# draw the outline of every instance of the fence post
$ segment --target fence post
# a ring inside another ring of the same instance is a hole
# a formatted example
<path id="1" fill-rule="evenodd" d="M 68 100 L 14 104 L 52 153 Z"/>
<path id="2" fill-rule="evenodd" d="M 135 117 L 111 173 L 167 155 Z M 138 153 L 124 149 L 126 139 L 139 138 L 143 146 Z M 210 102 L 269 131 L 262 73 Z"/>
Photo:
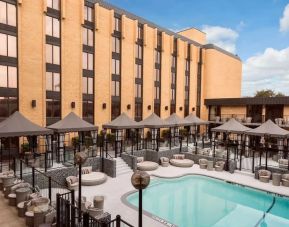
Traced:
<path id="1" fill-rule="evenodd" d="M 89 227 L 89 214 L 86 212 L 84 212 L 83 215 L 83 227 Z"/>
<path id="2" fill-rule="evenodd" d="M 116 217 L 116 227 L 120 227 L 121 225 L 121 217 L 122 216 L 118 215 Z"/>
<path id="3" fill-rule="evenodd" d="M 13 157 L 13 168 L 14 174 L 16 177 L 16 159 L 17 158 Z"/>
<path id="4" fill-rule="evenodd" d="M 56 202 L 56 210 L 57 208 L 56 221 L 57 227 L 60 227 L 61 226 L 60 219 L 60 209 L 61 211 L 60 202 L 60 195 L 58 192 L 56 196 L 57 197 Z"/>
<path id="5" fill-rule="evenodd" d="M 65 205 L 65 226 L 70 227 L 71 226 L 70 223 L 70 206 L 69 201 L 66 200 Z"/>
<path id="6" fill-rule="evenodd" d="M 20 178 L 22 181 L 23 175 L 22 168 L 23 168 L 22 164 L 22 160 L 20 158 Z"/>
<path id="7" fill-rule="evenodd" d="M 34 189 L 35 187 L 35 168 L 33 165 L 32 170 L 32 185 Z"/>
<path id="8" fill-rule="evenodd" d="M 52 187 L 51 182 L 52 184 L 51 177 L 50 175 L 48 178 L 48 193 L 50 201 L 50 205 L 51 204 L 52 198 L 51 199 L 52 195 Z"/>
<path id="9" fill-rule="evenodd" d="M 45 160 L 44 167 L 46 173 L 47 171 L 47 152 L 45 152 L 44 155 L 44 162 Z"/>

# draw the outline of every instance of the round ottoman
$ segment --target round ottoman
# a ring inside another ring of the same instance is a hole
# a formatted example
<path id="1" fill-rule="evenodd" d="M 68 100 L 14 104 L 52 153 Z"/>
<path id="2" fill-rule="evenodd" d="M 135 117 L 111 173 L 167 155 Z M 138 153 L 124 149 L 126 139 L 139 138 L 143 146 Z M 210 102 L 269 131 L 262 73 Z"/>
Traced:
<path id="1" fill-rule="evenodd" d="M 170 162 L 173 166 L 186 168 L 194 166 L 193 165 L 194 163 L 195 162 L 189 159 L 171 159 Z"/>
<path id="2" fill-rule="evenodd" d="M 142 161 L 144 162 L 137 163 L 137 169 L 143 171 L 152 171 L 157 169 L 159 165 L 157 164 L 159 163 L 148 161 Z"/>
<path id="3" fill-rule="evenodd" d="M 25 202 L 23 202 L 25 201 L 21 202 L 17 204 L 18 216 L 21 217 L 25 217 L 26 208 L 25 207 Z"/>
<path id="4" fill-rule="evenodd" d="M 81 177 L 81 184 L 84 186 L 89 186 L 98 185 L 104 183 L 107 179 L 107 175 L 105 173 L 99 172 L 92 172 L 88 174 L 83 174 Z"/>
<path id="5" fill-rule="evenodd" d="M 14 193 L 10 193 L 8 196 L 9 202 L 9 206 L 16 206 L 16 194 Z"/>
<path id="6" fill-rule="evenodd" d="M 32 191 L 28 188 L 20 188 L 15 191 L 16 197 L 16 204 L 17 204 L 23 201 L 27 200 L 28 197 L 31 192 Z"/>
<path id="7" fill-rule="evenodd" d="M 27 211 L 26 213 L 25 211 L 26 225 L 29 227 L 33 227 L 34 225 L 34 212 L 32 211 Z"/>

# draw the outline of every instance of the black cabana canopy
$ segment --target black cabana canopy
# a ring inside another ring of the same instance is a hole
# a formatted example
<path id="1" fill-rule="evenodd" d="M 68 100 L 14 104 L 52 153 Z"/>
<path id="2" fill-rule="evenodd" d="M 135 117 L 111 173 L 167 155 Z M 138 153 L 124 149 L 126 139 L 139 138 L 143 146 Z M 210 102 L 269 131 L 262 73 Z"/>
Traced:
<path id="1" fill-rule="evenodd" d="M 184 120 L 188 122 L 189 123 L 191 124 L 189 125 L 206 125 L 210 123 L 199 118 L 195 115 L 191 113 L 189 115 L 184 118 Z"/>
<path id="2" fill-rule="evenodd" d="M 286 137 L 289 133 L 289 131 L 286 130 L 280 127 L 273 122 L 270 119 L 258 127 L 250 130 L 245 133 L 249 135 L 263 136 L 267 135 L 273 137 Z"/>
<path id="3" fill-rule="evenodd" d="M 239 122 L 233 118 L 230 119 L 230 120 L 219 126 L 211 129 L 211 131 L 215 132 L 219 132 L 232 133 L 241 134 L 246 132 L 251 129 L 243 125 Z"/>
<path id="4" fill-rule="evenodd" d="M 169 126 L 170 125 L 172 127 L 187 126 L 191 125 L 190 124 L 189 122 L 184 119 L 180 118 L 176 113 L 171 114 L 168 118 L 165 119 L 165 120 Z"/>
<path id="5" fill-rule="evenodd" d="M 48 127 L 48 128 L 53 130 L 58 133 L 73 132 L 95 131 L 98 130 L 98 127 L 94 125 L 89 123 L 82 119 L 73 112 L 70 112 L 66 117 L 59 121 L 49 126 Z"/>
<path id="6" fill-rule="evenodd" d="M 8 118 L 0 123 L 0 138 L 9 137 L 33 136 L 44 135 L 53 134 L 53 131 L 49 129 L 40 126 L 32 122 L 25 117 L 19 112 L 17 111 L 14 113 Z"/>
<path id="7" fill-rule="evenodd" d="M 108 129 L 114 129 L 118 130 L 125 129 L 130 129 L 143 128 L 143 125 L 135 121 L 129 117 L 126 113 L 123 113 L 120 115 L 112 121 L 103 125 L 103 128 Z"/>
<path id="8" fill-rule="evenodd" d="M 141 124 L 146 128 L 152 128 L 156 129 L 161 128 L 167 128 L 171 126 L 171 125 L 166 122 L 166 121 L 162 119 L 154 113 L 151 114 L 151 115 L 146 118 L 142 121 L 139 123 Z"/>

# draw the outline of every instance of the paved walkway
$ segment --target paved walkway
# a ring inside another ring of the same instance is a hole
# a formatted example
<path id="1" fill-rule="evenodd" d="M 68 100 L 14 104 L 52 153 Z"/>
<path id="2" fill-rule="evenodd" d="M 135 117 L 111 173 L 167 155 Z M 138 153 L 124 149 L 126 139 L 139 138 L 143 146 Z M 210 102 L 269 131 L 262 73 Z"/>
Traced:
<path id="1" fill-rule="evenodd" d="M 26 226 L 25 223 L 25 218 L 19 218 L 17 214 L 17 210 L 16 207 L 9 206 L 8 204 L 8 200 L 4 198 L 4 196 L 2 192 L 0 192 L 0 226 L 3 227 L 22 227 Z"/>

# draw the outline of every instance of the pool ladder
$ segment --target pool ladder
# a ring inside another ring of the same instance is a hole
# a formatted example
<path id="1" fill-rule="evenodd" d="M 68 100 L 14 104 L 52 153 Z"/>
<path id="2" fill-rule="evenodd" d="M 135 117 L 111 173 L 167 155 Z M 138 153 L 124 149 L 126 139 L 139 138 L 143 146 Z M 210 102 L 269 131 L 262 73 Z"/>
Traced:
<path id="1" fill-rule="evenodd" d="M 262 222 L 263 220 L 264 222 L 267 213 L 269 213 L 275 204 L 276 199 L 277 198 L 273 197 L 273 200 L 270 206 L 267 210 L 268 211 L 264 212 L 263 216 L 261 218 L 254 227 L 259 227 Z"/>

